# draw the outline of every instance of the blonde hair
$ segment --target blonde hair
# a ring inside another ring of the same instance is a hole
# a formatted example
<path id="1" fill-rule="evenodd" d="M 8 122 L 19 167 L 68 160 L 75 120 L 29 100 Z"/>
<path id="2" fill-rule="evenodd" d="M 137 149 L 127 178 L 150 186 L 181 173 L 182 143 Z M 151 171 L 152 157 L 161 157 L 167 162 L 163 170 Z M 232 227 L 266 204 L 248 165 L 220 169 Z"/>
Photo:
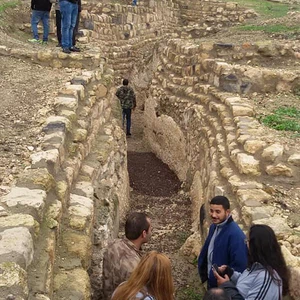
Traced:
<path id="1" fill-rule="evenodd" d="M 143 257 L 138 265 L 134 270 L 128 280 L 123 284 L 117 288 L 111 300 L 126 300 L 135 299 L 135 295 L 145 287 L 148 289 L 149 294 L 157 300 L 174 300 L 174 290 L 173 281 L 171 273 L 171 264 L 169 259 L 166 255 L 159 253 L 156 251 L 151 251 Z"/>

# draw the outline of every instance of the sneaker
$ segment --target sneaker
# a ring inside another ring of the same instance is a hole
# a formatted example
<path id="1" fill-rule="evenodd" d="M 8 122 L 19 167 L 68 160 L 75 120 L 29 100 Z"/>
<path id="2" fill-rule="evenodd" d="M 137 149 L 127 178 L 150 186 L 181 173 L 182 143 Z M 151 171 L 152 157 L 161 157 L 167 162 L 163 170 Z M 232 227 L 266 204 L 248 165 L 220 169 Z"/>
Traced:
<path id="1" fill-rule="evenodd" d="M 76 47 L 77 46 L 72 46 L 70 49 L 71 52 L 81 52 L 80 48 Z"/>
<path id="2" fill-rule="evenodd" d="M 32 38 L 34 39 L 28 39 L 29 42 L 34 43 L 40 43 L 42 42 L 38 39 Z"/>
<path id="3" fill-rule="evenodd" d="M 127 133 L 126 136 L 131 136 L 131 133 Z"/>
<path id="4" fill-rule="evenodd" d="M 47 45 L 48 43 L 48 41 L 42 41 L 42 45 Z"/>
<path id="5" fill-rule="evenodd" d="M 62 51 L 67 54 L 70 54 L 71 52 L 69 48 L 63 48 L 63 50 Z"/>

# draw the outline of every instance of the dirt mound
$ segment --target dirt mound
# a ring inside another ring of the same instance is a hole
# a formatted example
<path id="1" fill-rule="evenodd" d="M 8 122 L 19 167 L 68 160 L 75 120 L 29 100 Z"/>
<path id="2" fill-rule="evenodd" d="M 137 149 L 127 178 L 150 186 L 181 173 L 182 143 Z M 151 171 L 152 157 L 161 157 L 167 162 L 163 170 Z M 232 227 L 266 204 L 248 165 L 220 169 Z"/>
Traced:
<path id="1" fill-rule="evenodd" d="M 128 168 L 130 180 L 130 186 L 137 192 L 152 196 L 158 196 L 167 197 L 177 193 L 179 189 L 181 184 L 174 172 L 169 169 L 168 166 L 161 161 L 152 153 L 148 152 L 144 153 L 134 152 L 128 152 Z"/>

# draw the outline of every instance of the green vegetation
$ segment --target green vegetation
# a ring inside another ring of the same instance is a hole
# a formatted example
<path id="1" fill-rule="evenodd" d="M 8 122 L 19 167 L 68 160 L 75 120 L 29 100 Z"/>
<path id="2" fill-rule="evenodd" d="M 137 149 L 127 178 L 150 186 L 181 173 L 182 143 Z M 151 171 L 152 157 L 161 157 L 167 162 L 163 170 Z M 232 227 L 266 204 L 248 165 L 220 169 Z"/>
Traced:
<path id="1" fill-rule="evenodd" d="M 267 116 L 262 119 L 262 123 L 269 127 L 277 130 L 286 131 L 300 132 L 300 110 L 297 109 L 293 107 L 279 107 L 279 108 L 275 110 L 273 114 Z"/>
<path id="2" fill-rule="evenodd" d="M 13 8 L 17 6 L 19 2 L 20 1 L 15 1 L 17 0 L 10 1 L 0 0 L 0 14 L 5 11 L 5 10 L 9 8 Z"/>
<path id="3" fill-rule="evenodd" d="M 282 24 L 271 24 L 267 25 L 247 25 L 239 26 L 238 29 L 244 31 L 263 31 L 269 33 L 293 32 L 298 31 L 300 34 L 300 26 L 294 26 L 290 27 Z"/>
<path id="4" fill-rule="evenodd" d="M 176 299 L 181 300 L 200 300 L 204 297 L 203 296 L 202 294 L 197 292 L 191 287 L 186 287 L 181 289 L 177 292 Z"/>
<path id="5" fill-rule="evenodd" d="M 264 0 L 235 0 L 234 2 L 238 3 L 239 5 L 247 7 L 255 10 L 260 16 L 270 18 L 279 18 L 285 16 L 289 10 L 291 6 L 291 5 L 284 3 L 271 2 Z M 296 11 L 300 10 L 300 6 L 293 6 L 293 10 L 297 10 Z"/>

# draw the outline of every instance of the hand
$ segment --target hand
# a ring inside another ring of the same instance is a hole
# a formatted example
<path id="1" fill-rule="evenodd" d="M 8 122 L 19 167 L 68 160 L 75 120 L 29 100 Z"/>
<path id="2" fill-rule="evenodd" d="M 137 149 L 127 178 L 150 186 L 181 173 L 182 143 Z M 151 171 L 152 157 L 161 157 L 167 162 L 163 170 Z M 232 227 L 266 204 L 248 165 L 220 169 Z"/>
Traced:
<path id="1" fill-rule="evenodd" d="M 223 276 L 225 277 L 220 276 L 213 268 L 213 273 L 217 281 L 218 286 L 230 280 L 228 276 L 228 275 Z M 222 266 L 218 268 L 224 267 Z"/>
<path id="2" fill-rule="evenodd" d="M 218 267 L 218 270 L 222 273 L 224 273 L 225 269 L 226 271 L 227 265 L 222 265 Z"/>

